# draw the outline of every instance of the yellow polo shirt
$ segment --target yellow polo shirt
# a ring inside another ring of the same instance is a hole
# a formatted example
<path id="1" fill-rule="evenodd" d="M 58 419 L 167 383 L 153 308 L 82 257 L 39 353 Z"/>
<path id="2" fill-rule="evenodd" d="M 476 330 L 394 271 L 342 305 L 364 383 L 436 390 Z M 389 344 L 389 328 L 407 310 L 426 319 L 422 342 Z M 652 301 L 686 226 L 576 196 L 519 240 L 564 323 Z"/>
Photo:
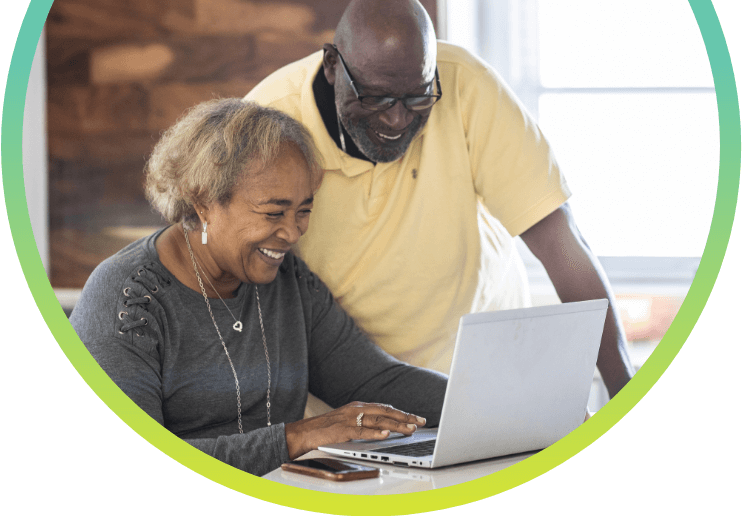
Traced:
<path id="1" fill-rule="evenodd" d="M 322 64 L 322 51 L 278 70 L 255 87 L 245 98 L 279 109 L 304 123 L 313 135 L 323 157 L 326 174 L 315 201 L 308 231 L 294 250 L 328 286 L 342 306 L 380 347 L 405 362 L 448 372 L 460 316 L 471 312 L 529 306 L 530 300 L 524 269 L 511 236 L 520 234 L 564 203 L 571 194 L 541 131 L 492 68 L 460 47 L 438 42 L 438 65 L 443 95 L 432 111 L 428 121 L 402 158 L 396 162 L 375 164 L 343 154 L 326 130 L 315 102 L 312 83 Z"/>

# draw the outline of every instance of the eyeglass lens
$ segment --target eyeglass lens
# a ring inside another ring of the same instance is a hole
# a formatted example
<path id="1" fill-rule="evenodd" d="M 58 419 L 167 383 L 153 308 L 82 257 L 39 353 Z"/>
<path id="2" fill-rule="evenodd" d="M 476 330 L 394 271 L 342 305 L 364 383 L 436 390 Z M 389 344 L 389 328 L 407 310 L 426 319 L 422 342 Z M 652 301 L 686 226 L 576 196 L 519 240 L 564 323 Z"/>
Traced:
<path id="1" fill-rule="evenodd" d="M 434 105 L 440 97 L 440 91 L 438 96 L 414 96 L 401 98 L 377 96 L 363 96 L 359 95 L 354 84 L 354 80 L 350 73 L 343 57 L 335 45 L 332 45 L 340 58 L 344 70 L 351 84 L 363 107 L 370 110 L 385 110 L 391 108 L 399 99 L 407 109 L 415 111 L 420 111 L 428 109 Z M 436 82 L 438 82 L 438 73 L 436 68 Z M 441 88 L 439 82 L 437 87 Z"/>
<path id="2" fill-rule="evenodd" d="M 365 97 L 361 99 L 361 104 L 365 107 L 378 110 L 383 109 L 387 109 L 391 107 L 399 100 L 401 100 L 405 107 L 411 110 L 424 110 L 433 106 L 438 99 L 434 96 L 421 96 L 417 97 L 408 97 L 400 99 L 391 97 Z"/>

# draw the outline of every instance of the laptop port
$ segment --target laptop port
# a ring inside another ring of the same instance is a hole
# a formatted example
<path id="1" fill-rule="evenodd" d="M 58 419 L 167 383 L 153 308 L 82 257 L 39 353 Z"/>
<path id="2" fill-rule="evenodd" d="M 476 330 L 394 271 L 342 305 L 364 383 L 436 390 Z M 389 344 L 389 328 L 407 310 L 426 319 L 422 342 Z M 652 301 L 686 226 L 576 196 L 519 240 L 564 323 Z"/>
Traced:
<path id="1" fill-rule="evenodd" d="M 381 460 L 384 461 L 388 462 L 389 460 L 389 458 L 384 456 L 383 457 L 382 455 Z"/>
<path id="2" fill-rule="evenodd" d="M 374 455 L 370 455 L 370 458 L 374 459 L 378 459 L 378 456 Z"/>
<path id="3" fill-rule="evenodd" d="M 362 458 L 367 458 L 367 454 L 363 453 L 361 455 Z"/>

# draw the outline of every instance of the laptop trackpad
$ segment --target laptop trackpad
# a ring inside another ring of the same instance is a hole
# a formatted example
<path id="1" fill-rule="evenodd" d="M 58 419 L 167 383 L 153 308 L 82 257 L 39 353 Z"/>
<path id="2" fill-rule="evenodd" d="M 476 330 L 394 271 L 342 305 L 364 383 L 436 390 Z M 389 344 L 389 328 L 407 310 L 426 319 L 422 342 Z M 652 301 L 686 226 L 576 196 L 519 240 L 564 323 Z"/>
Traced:
<path id="1" fill-rule="evenodd" d="M 437 434 L 437 428 L 425 428 L 417 430 L 412 436 L 405 436 L 399 433 L 391 433 L 387 439 L 381 440 L 355 440 L 344 443 L 333 444 L 320 447 L 320 449 L 327 448 L 350 451 L 360 451 L 377 449 L 414 443 L 436 438 Z"/>

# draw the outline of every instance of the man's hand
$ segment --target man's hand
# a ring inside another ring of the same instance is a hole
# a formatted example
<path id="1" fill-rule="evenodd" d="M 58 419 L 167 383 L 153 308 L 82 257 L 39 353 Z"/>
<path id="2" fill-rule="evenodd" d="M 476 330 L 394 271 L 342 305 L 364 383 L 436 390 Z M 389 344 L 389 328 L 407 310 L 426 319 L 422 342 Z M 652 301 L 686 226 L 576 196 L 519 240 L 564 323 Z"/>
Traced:
<path id="1" fill-rule="evenodd" d="M 425 424 L 426 419 L 397 410 L 388 405 L 368 403 L 354 402 L 317 417 L 304 419 L 284 425 L 289 456 L 292 460 L 323 445 L 344 442 L 356 439 L 385 439 L 392 432 L 398 432 L 408 436 L 416 431 L 417 427 Z"/>
<path id="2" fill-rule="evenodd" d="M 604 298 L 609 299 L 609 307 L 597 362 L 598 367 L 611 397 L 618 393 L 635 374 L 627 352 L 624 332 L 618 317 L 613 294 L 606 276 L 598 259 L 592 252 L 578 229 L 569 205 L 566 203 L 523 233 L 521 237 L 528 247 L 544 266 L 562 303 Z"/>

